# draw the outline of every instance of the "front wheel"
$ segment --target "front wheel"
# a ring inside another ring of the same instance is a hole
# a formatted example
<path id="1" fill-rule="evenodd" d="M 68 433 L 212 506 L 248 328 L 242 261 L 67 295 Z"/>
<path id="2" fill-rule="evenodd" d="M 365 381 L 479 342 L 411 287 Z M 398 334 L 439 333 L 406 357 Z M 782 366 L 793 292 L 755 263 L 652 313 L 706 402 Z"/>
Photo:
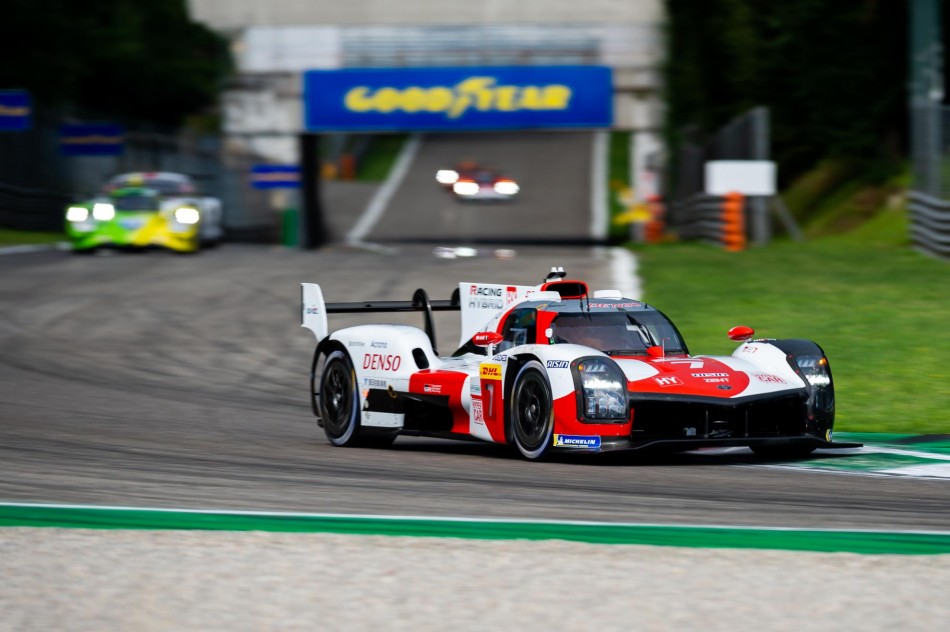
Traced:
<path id="1" fill-rule="evenodd" d="M 357 444 L 359 437 L 359 401 L 354 368 L 346 352 L 338 349 L 333 351 L 328 355 L 320 381 L 319 410 L 327 438 L 334 446 L 351 446 Z"/>
<path id="2" fill-rule="evenodd" d="M 538 460 L 545 456 L 552 444 L 554 422 L 552 394 L 542 365 L 536 361 L 530 361 L 521 368 L 515 379 L 511 397 L 510 414 L 511 436 L 517 448 L 524 457 L 531 460 Z"/>

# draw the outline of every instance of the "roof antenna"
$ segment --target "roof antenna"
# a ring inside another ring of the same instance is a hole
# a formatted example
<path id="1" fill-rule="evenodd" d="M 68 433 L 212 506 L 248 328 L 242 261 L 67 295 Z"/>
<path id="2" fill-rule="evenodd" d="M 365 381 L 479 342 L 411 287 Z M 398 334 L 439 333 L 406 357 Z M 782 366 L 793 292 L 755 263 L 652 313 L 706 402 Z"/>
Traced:
<path id="1" fill-rule="evenodd" d="M 566 277 L 566 273 L 563 267 L 558 266 L 550 268 L 552 269 L 545 278 L 544 281 L 549 282 L 560 279 L 564 279 Z"/>

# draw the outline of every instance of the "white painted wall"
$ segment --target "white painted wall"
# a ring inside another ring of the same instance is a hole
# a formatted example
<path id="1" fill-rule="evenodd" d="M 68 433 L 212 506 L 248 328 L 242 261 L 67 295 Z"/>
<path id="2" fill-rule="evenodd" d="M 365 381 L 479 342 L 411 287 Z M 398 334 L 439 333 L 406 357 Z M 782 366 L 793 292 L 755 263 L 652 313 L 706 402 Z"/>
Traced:
<path id="1" fill-rule="evenodd" d="M 217 29 L 242 29 L 250 26 L 323 24 L 328 25 L 389 25 L 398 26 L 501 24 L 573 24 L 592 23 L 611 24 L 658 23 L 663 15 L 662 0 L 370 0 L 189 0 L 191 16 Z"/>
<path id="2" fill-rule="evenodd" d="M 234 143 L 281 162 L 296 162 L 297 143 L 292 134 L 302 129 L 300 75 L 304 70 L 367 66 L 486 65 L 577 63 L 609 65 L 614 70 L 615 127 L 648 134 L 649 140 L 640 146 L 652 151 L 656 132 L 660 128 L 659 67 L 663 51 L 661 26 L 664 18 L 663 0 L 414 0 L 188 0 L 193 18 L 231 37 L 240 77 L 237 83 L 224 97 L 225 125 Z M 643 150 L 638 150 L 634 168 L 642 175 Z"/>

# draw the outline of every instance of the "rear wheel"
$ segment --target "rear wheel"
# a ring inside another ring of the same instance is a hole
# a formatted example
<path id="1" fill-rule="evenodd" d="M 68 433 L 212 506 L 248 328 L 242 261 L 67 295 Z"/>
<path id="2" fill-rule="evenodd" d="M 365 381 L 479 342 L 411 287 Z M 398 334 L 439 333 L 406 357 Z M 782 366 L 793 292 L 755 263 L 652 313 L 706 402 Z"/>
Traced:
<path id="1" fill-rule="evenodd" d="M 338 446 L 351 446 L 356 444 L 359 438 L 359 408 L 355 372 L 347 353 L 342 350 L 334 350 L 327 356 L 320 382 L 319 409 L 325 432 L 331 444 Z"/>
<path id="2" fill-rule="evenodd" d="M 536 460 L 545 456 L 552 444 L 553 428 L 554 424 L 552 394 L 542 366 L 538 361 L 530 361 L 522 367 L 515 378 L 511 396 L 510 414 L 511 436 L 521 454 L 527 459 Z"/>

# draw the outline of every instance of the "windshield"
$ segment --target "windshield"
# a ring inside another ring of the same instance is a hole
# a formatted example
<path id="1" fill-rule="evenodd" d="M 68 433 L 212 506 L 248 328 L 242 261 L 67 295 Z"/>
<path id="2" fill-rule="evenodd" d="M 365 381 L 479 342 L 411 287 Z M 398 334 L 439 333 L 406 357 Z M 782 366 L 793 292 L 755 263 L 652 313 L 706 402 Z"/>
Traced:
<path id="1" fill-rule="evenodd" d="M 157 211 L 160 205 L 157 197 L 153 195 L 126 195 L 113 198 L 113 203 L 116 210 L 121 211 Z"/>
<path id="2" fill-rule="evenodd" d="M 173 178 L 151 177 L 146 178 L 139 176 L 134 177 L 130 176 L 120 176 L 115 178 L 104 187 L 104 191 L 111 191 L 119 188 L 132 187 L 146 187 L 154 190 L 163 195 L 177 195 L 194 193 L 195 187 L 187 180 Z"/>
<path id="3" fill-rule="evenodd" d="M 687 353 L 685 344 L 673 324 L 660 313 L 652 311 L 645 311 L 636 313 L 566 313 L 558 315 L 552 323 L 552 338 L 555 343 L 574 343 L 594 348 L 611 355 L 645 355 L 648 346 L 663 346 L 666 354 L 683 354 Z"/>

